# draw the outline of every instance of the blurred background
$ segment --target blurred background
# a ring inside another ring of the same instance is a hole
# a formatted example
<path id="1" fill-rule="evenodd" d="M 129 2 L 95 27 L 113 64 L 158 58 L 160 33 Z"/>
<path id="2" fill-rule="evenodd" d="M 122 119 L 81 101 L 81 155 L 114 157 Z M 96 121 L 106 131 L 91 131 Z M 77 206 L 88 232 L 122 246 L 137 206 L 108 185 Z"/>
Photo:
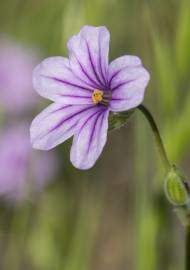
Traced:
<path id="1" fill-rule="evenodd" d="M 43 152 L 32 149 L 29 140 L 29 127 L 32 120 L 49 102 L 38 96 L 32 88 L 31 76 L 34 66 L 48 56 L 67 55 L 66 43 L 69 37 L 79 31 L 80 27 L 86 24 L 107 26 L 111 33 L 110 60 L 125 54 L 137 55 L 141 58 L 145 66 L 151 72 L 151 80 L 147 90 L 144 102 L 152 112 L 160 128 L 170 159 L 179 164 L 189 177 L 190 145 L 190 48 L 190 0 L 169 0 L 165 1 L 155 0 L 53 0 L 0 0 L 0 7 L 0 270 L 123 270 L 127 269 L 142 270 L 176 270 L 183 269 L 184 261 L 184 230 L 163 195 L 164 171 L 162 167 L 150 128 L 140 112 L 135 113 L 125 127 L 109 134 L 107 144 L 102 155 L 93 169 L 86 171 L 79 171 L 71 165 L 69 158 L 70 141 L 59 146 L 53 151 Z"/>

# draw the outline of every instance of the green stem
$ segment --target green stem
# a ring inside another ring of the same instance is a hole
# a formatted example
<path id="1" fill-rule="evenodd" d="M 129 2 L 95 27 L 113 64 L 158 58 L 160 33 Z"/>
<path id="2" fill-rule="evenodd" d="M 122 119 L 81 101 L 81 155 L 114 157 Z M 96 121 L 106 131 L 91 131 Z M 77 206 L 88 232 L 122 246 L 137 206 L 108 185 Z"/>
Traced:
<path id="1" fill-rule="evenodd" d="M 186 255 L 185 254 L 186 258 L 185 261 L 186 259 L 185 266 L 185 270 L 190 270 L 190 225 L 186 227 L 186 251 L 185 249 Z"/>
<path id="2" fill-rule="evenodd" d="M 141 111 L 148 121 L 150 125 L 154 135 L 158 149 L 162 159 L 164 165 L 167 171 L 168 171 L 171 169 L 171 165 L 166 152 L 161 136 L 159 130 L 153 117 L 149 111 L 144 105 L 141 105 L 137 108 Z M 190 226 L 189 224 L 186 228 L 186 235 L 185 239 L 186 243 L 185 250 L 186 254 L 185 255 L 185 270 L 190 270 Z"/>
<path id="3" fill-rule="evenodd" d="M 171 165 L 166 152 L 161 136 L 159 130 L 153 117 L 147 108 L 143 105 L 139 105 L 138 108 L 141 111 L 148 121 L 150 125 L 154 135 L 159 152 L 162 159 L 163 163 L 164 166 L 167 171 L 171 168 Z"/>

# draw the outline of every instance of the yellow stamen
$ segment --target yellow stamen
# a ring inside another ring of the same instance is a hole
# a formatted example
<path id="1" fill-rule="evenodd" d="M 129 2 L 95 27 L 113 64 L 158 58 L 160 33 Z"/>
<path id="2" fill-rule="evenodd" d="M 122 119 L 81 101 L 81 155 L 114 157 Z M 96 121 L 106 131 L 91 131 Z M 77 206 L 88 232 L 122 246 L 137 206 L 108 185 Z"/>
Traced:
<path id="1" fill-rule="evenodd" d="M 96 104 L 100 103 L 103 99 L 103 91 L 102 91 L 98 89 L 94 89 L 92 96 L 92 100 L 94 104 Z"/>

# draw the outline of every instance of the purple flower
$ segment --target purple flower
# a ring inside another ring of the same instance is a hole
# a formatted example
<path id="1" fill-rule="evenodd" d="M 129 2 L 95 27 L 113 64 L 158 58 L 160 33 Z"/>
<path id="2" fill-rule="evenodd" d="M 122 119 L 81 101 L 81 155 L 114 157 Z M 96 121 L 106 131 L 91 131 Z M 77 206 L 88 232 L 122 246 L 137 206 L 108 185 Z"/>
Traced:
<path id="1" fill-rule="evenodd" d="M 37 96 L 32 89 L 32 84 L 31 75 L 34 68 L 36 64 L 36 57 L 34 53 L 28 49 L 26 49 L 6 39 L 0 38 L 0 105 L 7 113 L 16 114 L 20 113 L 26 110 L 33 108 L 36 104 L 37 100 Z"/>
<path id="2" fill-rule="evenodd" d="M 108 30 L 104 27 L 100 27 L 84 26 L 78 35 L 74 35 L 68 42 L 69 55 L 69 59 L 62 57 L 53 57 L 46 59 L 39 65 L 35 68 L 33 76 L 33 86 L 40 95 L 53 101 L 55 101 L 33 120 L 31 127 L 31 141 L 34 148 L 48 150 L 63 142 L 74 135 L 70 158 L 74 166 L 81 169 L 87 169 L 93 166 L 100 155 L 107 140 L 108 122 L 109 112 L 119 112 L 128 110 L 137 106 L 143 101 L 145 89 L 149 80 L 149 74 L 143 67 L 140 59 L 135 56 L 124 56 L 120 57 L 108 64 L 109 41 L 110 37 Z"/>
<path id="3" fill-rule="evenodd" d="M 2 131 L 1 129 L 0 140 L 0 196 L 10 202 L 18 202 L 22 201 L 27 194 L 27 192 L 30 188 L 34 191 L 40 191 L 46 183 L 48 183 L 55 172 L 56 167 L 55 164 L 55 158 L 53 154 L 45 155 L 32 151 L 29 138 L 28 129 L 28 125 L 22 124 L 20 126 L 12 125 Z"/>

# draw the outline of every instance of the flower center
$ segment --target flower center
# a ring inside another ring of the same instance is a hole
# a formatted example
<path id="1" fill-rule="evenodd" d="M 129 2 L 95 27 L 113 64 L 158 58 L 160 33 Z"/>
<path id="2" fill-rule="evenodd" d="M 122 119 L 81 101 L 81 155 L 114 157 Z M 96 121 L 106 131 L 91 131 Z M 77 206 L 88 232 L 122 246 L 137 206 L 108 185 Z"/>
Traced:
<path id="1" fill-rule="evenodd" d="M 92 100 L 94 104 L 98 104 L 100 103 L 106 106 L 108 106 L 109 102 L 111 98 L 111 91 L 108 91 L 108 90 L 104 92 L 103 91 L 98 89 L 94 89 L 93 93 L 92 94 Z"/>
<path id="2" fill-rule="evenodd" d="M 103 91 L 96 89 L 94 89 L 92 96 L 92 100 L 94 104 L 96 104 L 100 103 L 103 99 Z"/>

